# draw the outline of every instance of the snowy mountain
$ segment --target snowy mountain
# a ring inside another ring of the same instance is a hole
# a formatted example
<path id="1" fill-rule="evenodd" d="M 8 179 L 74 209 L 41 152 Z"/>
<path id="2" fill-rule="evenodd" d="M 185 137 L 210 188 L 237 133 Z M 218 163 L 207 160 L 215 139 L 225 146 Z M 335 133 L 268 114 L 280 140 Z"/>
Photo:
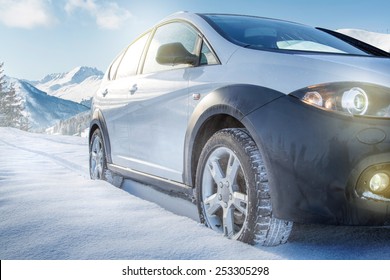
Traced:
<path id="1" fill-rule="evenodd" d="M 104 73 L 95 68 L 83 66 L 79 66 L 68 72 L 64 73 L 49 74 L 39 81 L 32 81 L 30 83 L 40 90 L 45 92 L 50 95 L 80 103 L 85 103 L 89 101 L 100 85 Z"/>
<path id="2" fill-rule="evenodd" d="M 51 96 L 36 88 L 28 82 L 21 80 L 7 77 L 8 82 L 13 84 L 17 94 L 21 99 L 25 107 L 24 111 L 24 115 L 28 117 L 30 129 L 36 131 L 41 131 L 48 127 L 52 126 L 59 122 L 60 120 L 67 119 L 81 112 L 88 110 L 87 107 L 75 102 L 58 98 L 54 96 Z"/>
<path id="3" fill-rule="evenodd" d="M 390 52 L 390 34 L 386 34 L 371 32 L 363 30 L 355 29 L 338 29 L 340 30 L 336 30 L 336 31 L 354 38 L 372 45 L 376 47 L 384 50 L 388 52 Z"/>

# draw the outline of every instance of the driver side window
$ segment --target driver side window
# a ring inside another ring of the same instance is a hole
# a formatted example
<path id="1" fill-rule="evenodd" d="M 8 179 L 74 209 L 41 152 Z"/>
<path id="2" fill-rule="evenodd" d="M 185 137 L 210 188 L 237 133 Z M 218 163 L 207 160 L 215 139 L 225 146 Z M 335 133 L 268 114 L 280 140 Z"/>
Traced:
<path id="1" fill-rule="evenodd" d="M 174 22 L 159 27 L 156 31 L 150 44 L 145 60 L 143 69 L 142 73 L 149 73 L 172 69 L 189 67 L 191 66 L 188 64 L 163 65 L 158 63 L 156 59 L 158 50 L 160 46 L 171 43 L 181 43 L 188 52 L 192 54 L 196 54 L 196 48 L 199 37 L 195 29 L 189 25 L 181 22 Z"/>

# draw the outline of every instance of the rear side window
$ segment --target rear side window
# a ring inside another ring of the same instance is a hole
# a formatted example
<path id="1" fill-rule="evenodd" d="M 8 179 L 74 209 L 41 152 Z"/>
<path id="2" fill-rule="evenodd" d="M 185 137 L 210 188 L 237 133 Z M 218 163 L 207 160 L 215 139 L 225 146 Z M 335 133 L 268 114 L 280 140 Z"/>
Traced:
<path id="1" fill-rule="evenodd" d="M 125 53 L 122 58 L 116 73 L 116 79 L 136 75 L 138 67 L 141 57 L 149 36 L 150 32 L 144 35 L 137 40 L 128 47 Z"/>

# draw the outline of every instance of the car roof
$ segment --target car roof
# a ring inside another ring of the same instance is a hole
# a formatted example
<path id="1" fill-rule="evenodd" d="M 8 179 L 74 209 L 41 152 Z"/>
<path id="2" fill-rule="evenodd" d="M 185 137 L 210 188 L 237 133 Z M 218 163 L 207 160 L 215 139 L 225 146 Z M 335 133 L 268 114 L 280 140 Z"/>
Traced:
<path id="1" fill-rule="evenodd" d="M 236 16 L 254 18 L 258 18 L 264 20 L 276 21 L 294 24 L 309 26 L 304 24 L 292 21 L 279 19 L 275 18 L 266 17 L 255 15 L 240 14 L 228 13 L 195 13 L 187 11 L 180 11 L 172 14 L 159 21 L 158 24 L 160 24 L 167 21 L 177 19 L 181 19 L 194 20 L 202 18 L 202 19 L 206 16 Z"/>

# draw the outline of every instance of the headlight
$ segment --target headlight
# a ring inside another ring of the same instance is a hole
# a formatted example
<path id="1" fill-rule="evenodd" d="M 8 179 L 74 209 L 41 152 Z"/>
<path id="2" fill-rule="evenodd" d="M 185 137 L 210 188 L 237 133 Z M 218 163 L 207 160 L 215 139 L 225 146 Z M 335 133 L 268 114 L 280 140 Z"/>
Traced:
<path id="1" fill-rule="evenodd" d="M 381 117 L 390 118 L 390 89 L 376 85 L 357 82 L 342 82 L 338 83 L 334 83 L 317 85 L 308 87 L 289 94 L 300 99 L 306 103 L 325 110 L 339 112 L 347 115 L 362 116 Z"/>
<path id="2" fill-rule="evenodd" d="M 364 115 L 368 108 L 369 102 L 366 92 L 362 89 L 357 87 L 354 87 L 348 91 L 344 92 L 342 96 L 341 103 L 342 108 L 348 111 L 350 114 L 355 115 Z"/>

